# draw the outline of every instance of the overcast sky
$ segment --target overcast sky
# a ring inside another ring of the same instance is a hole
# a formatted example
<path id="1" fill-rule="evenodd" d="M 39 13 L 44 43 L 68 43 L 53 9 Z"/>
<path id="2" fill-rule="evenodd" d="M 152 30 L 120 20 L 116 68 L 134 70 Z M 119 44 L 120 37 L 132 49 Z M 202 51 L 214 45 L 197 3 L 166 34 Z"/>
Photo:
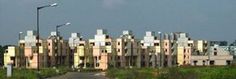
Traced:
<path id="1" fill-rule="evenodd" d="M 67 40 L 71 32 L 79 32 L 83 37 L 88 38 L 93 38 L 94 34 L 96 33 L 96 29 L 101 28 L 107 29 L 109 34 L 114 37 L 118 37 L 122 32 L 122 30 L 132 30 L 136 36 L 140 39 L 144 36 L 145 32 L 149 30 L 154 31 L 160 31 L 168 33 L 173 32 L 188 32 L 193 39 L 220 40 L 224 40 L 231 41 L 236 39 L 236 0 L 0 0 L 0 45 L 12 44 L 16 44 L 18 37 L 18 33 L 22 31 L 22 32 L 26 33 L 27 30 L 31 30 L 36 28 L 36 7 L 56 2 L 59 6 L 55 7 L 45 8 L 40 11 L 40 33 L 45 39 L 50 33 L 50 32 L 55 30 L 55 26 L 67 22 L 72 22 L 69 26 L 60 28 L 61 33 Z"/>

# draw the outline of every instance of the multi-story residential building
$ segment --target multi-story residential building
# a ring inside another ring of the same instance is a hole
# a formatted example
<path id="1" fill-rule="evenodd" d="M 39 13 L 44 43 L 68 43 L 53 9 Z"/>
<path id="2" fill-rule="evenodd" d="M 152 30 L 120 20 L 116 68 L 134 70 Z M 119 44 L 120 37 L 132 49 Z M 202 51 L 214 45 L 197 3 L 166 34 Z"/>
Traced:
<path id="1" fill-rule="evenodd" d="M 210 46 L 214 46 L 216 44 L 220 46 L 227 46 L 228 44 L 228 42 L 226 41 L 209 41 Z"/>
<path id="2" fill-rule="evenodd" d="M 24 41 L 25 39 L 25 46 L 24 50 L 26 62 L 26 68 L 37 68 L 39 65 L 39 67 L 43 67 L 45 63 L 44 64 L 45 58 L 44 60 L 43 52 L 44 54 L 47 50 L 45 46 L 42 44 L 46 44 L 46 41 L 42 40 L 43 39 L 40 39 L 38 44 L 39 48 L 38 53 L 39 51 L 39 56 L 38 56 L 36 44 L 37 43 L 36 36 L 36 32 L 34 31 L 27 31 L 27 36 L 26 34 Z"/>
<path id="3" fill-rule="evenodd" d="M 157 39 L 157 36 L 155 36 L 155 32 L 149 31 L 147 31 L 145 36 L 144 37 L 143 41 L 142 39 L 141 42 L 141 49 L 142 47 L 141 54 L 141 63 L 142 63 L 141 67 L 148 67 L 148 66 L 152 67 L 156 67 L 161 65 L 160 52 L 162 51 L 160 51 L 161 49 L 160 40 Z"/>
<path id="4" fill-rule="evenodd" d="M 98 29 L 97 32 L 97 33 L 94 37 L 94 39 L 90 39 L 89 42 L 89 43 L 92 47 L 93 56 L 94 62 L 94 68 L 97 69 L 103 69 L 103 70 L 107 69 L 109 65 L 113 65 L 110 63 L 115 59 L 111 57 L 113 57 L 112 54 L 113 50 L 112 43 L 112 38 L 108 35 L 106 30 L 102 29 Z"/>
<path id="5" fill-rule="evenodd" d="M 18 67 L 25 67 L 26 64 L 25 59 L 26 61 L 24 51 L 25 45 L 25 41 L 22 35 L 23 32 L 20 32 L 19 37 L 18 45 L 19 49 L 19 52 L 16 58 L 17 58 L 19 63 L 18 62 Z"/>
<path id="6" fill-rule="evenodd" d="M 51 56 L 52 54 L 52 57 L 50 58 L 52 58 L 50 63 L 52 63 L 58 65 L 66 65 L 71 66 L 73 63 L 73 55 L 70 51 L 69 45 L 68 41 L 63 39 L 63 37 L 61 37 L 59 33 L 53 32 L 52 31 L 50 36 L 49 36 L 47 40 L 48 44 L 46 44 L 48 47 L 48 51 Z M 52 61 L 57 61 L 55 62 Z"/>
<path id="7" fill-rule="evenodd" d="M 7 46 L 9 47 L 5 50 L 4 57 L 4 64 L 5 68 L 8 64 L 12 64 L 12 66 L 16 67 L 16 63 L 18 63 L 16 58 L 16 54 L 20 51 L 19 50 L 17 46 Z"/>
<path id="8" fill-rule="evenodd" d="M 82 40 L 82 38 L 79 33 L 72 33 L 70 38 L 69 39 L 69 45 L 73 54 L 74 62 L 73 61 L 73 66 L 76 68 L 82 68 L 80 67 L 86 68 L 87 60 L 86 62 L 86 58 L 88 61 L 88 56 L 84 55 L 87 53 L 89 52 L 86 52 L 85 54 L 86 48 L 86 41 Z"/>
<path id="9" fill-rule="evenodd" d="M 51 34 L 46 40 L 40 39 L 38 45 L 36 38 L 36 31 L 28 31 L 24 39 L 19 38 L 18 46 L 9 46 L 4 55 L 4 65 L 11 64 L 16 67 L 36 68 L 39 67 L 50 67 L 54 66 L 63 65 L 72 66 L 76 68 L 83 68 L 92 67 L 96 69 L 102 69 L 104 70 L 110 67 L 139 67 L 137 68 L 144 67 L 171 67 L 177 65 L 179 66 L 184 65 L 195 65 L 199 66 L 206 65 L 227 65 L 231 64 L 234 56 L 236 56 L 236 47 L 232 45 L 227 47 L 227 41 L 219 42 L 217 41 L 209 42 L 205 40 L 191 40 L 187 33 L 179 32 L 169 34 L 165 34 L 159 33 L 159 38 L 151 31 L 147 31 L 143 39 L 139 41 L 135 37 L 131 31 L 127 30 L 123 31 L 122 35 L 114 40 L 108 35 L 106 30 L 102 29 L 98 29 L 96 34 L 93 39 L 83 40 L 79 33 L 72 33 L 68 41 L 63 39 L 59 34 L 55 32 L 51 32 Z M 38 53 L 36 45 L 40 46 Z M 218 43 L 220 45 L 214 45 Z"/>
<path id="10" fill-rule="evenodd" d="M 233 55 L 231 55 L 229 51 L 223 46 L 224 47 L 217 45 L 213 45 L 215 46 L 210 46 L 206 54 L 201 53 L 193 54 L 191 58 L 191 65 L 197 66 L 212 65 L 230 65 L 232 63 L 233 59 Z"/>
<path id="11" fill-rule="evenodd" d="M 179 36 L 177 40 L 177 45 L 178 43 L 177 48 L 177 63 L 179 66 L 182 65 L 190 65 L 190 62 L 192 50 L 193 44 L 193 40 L 189 40 L 191 39 L 189 38 L 187 33 L 180 32 L 179 34 L 178 32 Z"/>
<path id="12" fill-rule="evenodd" d="M 138 52 L 139 50 L 138 41 L 135 39 L 133 33 L 132 35 L 132 31 L 128 30 L 124 30 L 126 31 L 123 31 L 123 33 L 120 37 L 116 39 L 115 43 L 116 53 L 117 57 L 116 62 L 117 62 L 116 66 L 121 67 L 131 67 L 136 66 L 134 67 L 139 67 L 141 59 L 140 61 L 140 57 L 138 57 L 139 55 L 138 56 L 139 52 Z"/>
<path id="13" fill-rule="evenodd" d="M 50 63 L 47 64 L 50 66 L 55 66 L 59 64 L 58 58 L 59 56 L 58 57 L 59 52 L 58 54 L 58 47 L 59 49 L 58 44 L 58 40 L 59 42 L 58 37 L 56 32 L 51 32 L 51 34 L 47 39 L 47 41 L 48 45 L 47 43 L 48 53 L 48 57 L 49 55 L 48 60 Z"/>
<path id="14" fill-rule="evenodd" d="M 207 50 L 209 46 L 208 47 L 208 42 L 205 40 L 195 40 L 194 43 L 193 51 L 195 52 L 195 51 L 199 53 L 203 53 L 207 52 Z"/>
<path id="15" fill-rule="evenodd" d="M 66 40 L 60 39 L 60 45 L 59 50 L 62 50 L 60 52 L 62 53 L 58 55 L 62 58 L 59 58 L 59 61 L 61 61 L 60 65 L 64 65 L 69 66 L 71 67 L 73 64 L 73 59 L 74 61 L 73 56 L 74 55 L 71 51 L 68 43 L 68 40 Z"/>
<path id="16" fill-rule="evenodd" d="M 162 46 L 162 50 L 164 53 L 163 59 L 164 58 L 163 60 L 165 60 L 161 63 L 163 63 L 163 66 L 167 67 L 171 67 L 175 65 L 176 65 L 176 58 L 177 48 L 176 50 L 177 46 L 176 40 L 174 40 L 174 34 L 172 33 L 170 34 L 164 34 L 163 41 L 162 40 L 162 44 L 161 48 Z"/>

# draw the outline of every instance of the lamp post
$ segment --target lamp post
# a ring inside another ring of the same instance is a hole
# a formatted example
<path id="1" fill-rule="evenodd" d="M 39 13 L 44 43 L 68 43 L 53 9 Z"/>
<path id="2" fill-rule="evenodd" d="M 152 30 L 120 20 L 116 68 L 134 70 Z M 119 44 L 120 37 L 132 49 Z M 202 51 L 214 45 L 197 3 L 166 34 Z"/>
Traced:
<path id="1" fill-rule="evenodd" d="M 160 32 L 158 32 L 160 40 L 160 62 L 159 67 L 160 69 L 163 65 L 163 51 L 162 46 L 163 48 L 162 43 L 162 33 Z"/>
<path id="2" fill-rule="evenodd" d="M 19 42 L 18 41 L 19 48 L 19 52 L 17 56 L 17 66 L 20 67 L 21 67 L 22 63 L 21 61 L 23 60 L 22 57 L 23 54 L 21 54 L 21 43 L 20 45 L 21 36 L 23 33 L 24 32 L 19 32 L 18 38 Z"/>
<path id="3" fill-rule="evenodd" d="M 49 7 L 53 7 L 57 6 L 57 3 L 52 3 L 54 4 L 51 4 L 43 6 L 37 7 L 37 19 L 36 17 L 37 21 L 37 34 L 36 38 L 37 40 L 36 44 L 37 50 L 37 70 L 39 73 L 39 35 L 40 37 L 39 32 L 39 11 L 44 8 Z"/>
<path id="4" fill-rule="evenodd" d="M 70 25 L 72 23 L 66 22 L 68 23 L 57 25 L 56 28 L 56 35 L 57 39 L 56 37 L 57 41 L 57 53 L 59 53 L 60 52 L 60 58 L 59 61 L 61 65 L 62 53 L 60 51 L 59 48 L 60 41 L 59 43 L 60 39 L 60 36 L 58 30 L 60 27 Z M 58 54 L 56 55 L 58 56 Z M 58 61 L 58 59 L 56 60 Z M 56 63 L 58 64 L 58 62 Z M 58 58 L 59 57 L 57 57 L 57 58 Z"/>

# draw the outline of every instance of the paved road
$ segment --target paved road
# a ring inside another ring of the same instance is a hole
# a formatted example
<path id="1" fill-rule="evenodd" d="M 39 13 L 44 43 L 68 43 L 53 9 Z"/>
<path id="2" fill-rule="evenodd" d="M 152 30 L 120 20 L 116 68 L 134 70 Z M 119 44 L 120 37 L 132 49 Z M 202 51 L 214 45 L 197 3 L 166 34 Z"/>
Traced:
<path id="1" fill-rule="evenodd" d="M 106 77 L 105 78 L 105 73 L 103 72 L 69 72 L 64 75 L 59 76 L 50 78 L 46 78 L 49 79 L 110 79 Z"/>

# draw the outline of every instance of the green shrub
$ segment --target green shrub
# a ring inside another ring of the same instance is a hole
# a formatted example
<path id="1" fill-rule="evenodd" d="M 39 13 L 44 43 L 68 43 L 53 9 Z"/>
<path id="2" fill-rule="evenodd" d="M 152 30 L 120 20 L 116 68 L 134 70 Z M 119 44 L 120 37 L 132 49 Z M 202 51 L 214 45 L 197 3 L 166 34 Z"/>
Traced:
<path id="1" fill-rule="evenodd" d="M 130 69 L 110 69 L 105 73 L 107 73 L 106 75 L 111 78 L 126 79 L 236 79 L 236 67 L 231 66 L 227 67 L 227 66 L 225 67 L 179 67 L 167 68 L 163 68 L 159 70 L 160 69 L 144 68 L 139 68 L 141 69 L 136 68 Z"/>

